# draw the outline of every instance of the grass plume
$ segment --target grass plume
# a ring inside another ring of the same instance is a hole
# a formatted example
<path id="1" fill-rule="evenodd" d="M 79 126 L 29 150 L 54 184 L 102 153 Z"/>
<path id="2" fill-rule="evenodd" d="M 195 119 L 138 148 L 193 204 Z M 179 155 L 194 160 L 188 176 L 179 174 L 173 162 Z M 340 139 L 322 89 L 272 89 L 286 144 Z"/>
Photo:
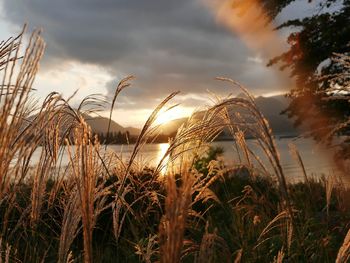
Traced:
<path id="1" fill-rule="evenodd" d="M 34 31 L 23 54 L 21 50 L 25 27 L 19 36 L 0 43 L 0 69 L 2 80 L 0 99 L 0 197 L 0 262 L 202 262 L 334 262 L 347 262 L 349 258 L 349 215 L 346 205 L 347 188 L 330 180 L 325 182 L 308 177 L 299 151 L 292 147 L 292 153 L 299 164 L 305 180 L 292 184 L 287 181 L 273 134 L 268 122 L 256 105 L 254 98 L 245 87 L 230 79 L 218 78 L 243 91 L 245 97 L 215 98 L 213 105 L 207 107 L 205 111 L 193 114 L 169 142 L 169 148 L 155 167 L 148 167 L 136 161 L 146 143 L 152 142 L 159 132 L 159 127 L 156 123 L 157 118 L 179 92 L 172 93 L 159 104 L 148 118 L 127 160 L 107 147 L 103 147 L 84 119 L 85 113 L 101 111 L 107 102 L 97 94 L 86 97 L 76 109 L 70 105 L 71 98 L 65 99 L 56 92 L 50 93 L 40 106 L 31 102 L 32 87 L 45 46 L 40 31 Z M 209 148 L 211 142 L 225 129 L 232 137 L 231 145 L 239 152 L 233 166 L 227 166 L 219 157 L 222 152 L 218 149 Z M 111 124 L 112 114 L 119 93 L 130 84 L 131 76 L 120 81 L 111 103 L 108 132 Z M 259 156 L 248 146 L 246 135 L 252 136 L 264 152 Z M 70 158 L 68 164 L 62 165 L 63 156 Z"/>

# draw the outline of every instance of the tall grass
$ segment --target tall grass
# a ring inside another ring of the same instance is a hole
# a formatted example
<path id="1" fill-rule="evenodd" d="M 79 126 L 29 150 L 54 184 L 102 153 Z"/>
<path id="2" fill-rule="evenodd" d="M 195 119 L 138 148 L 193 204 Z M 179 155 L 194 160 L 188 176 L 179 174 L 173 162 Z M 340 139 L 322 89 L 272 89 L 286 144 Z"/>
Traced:
<path id="1" fill-rule="evenodd" d="M 25 27 L 19 36 L 0 43 L 0 66 L 2 81 L 0 97 L 0 231 L 0 260 L 7 262 L 244 262 L 312 262 L 329 261 L 346 262 L 349 257 L 349 215 L 344 200 L 348 190 L 334 180 L 317 181 L 307 176 L 302 159 L 296 148 L 291 148 L 306 181 L 289 185 L 284 172 L 271 128 L 256 104 L 253 96 L 241 85 L 230 79 L 219 78 L 244 92 L 245 98 L 228 97 L 223 99 L 217 98 L 214 104 L 201 113 L 194 114 L 179 130 L 169 143 L 169 148 L 156 167 L 140 167 L 136 160 L 143 146 L 154 139 L 159 131 L 156 121 L 158 115 L 178 93 L 172 93 L 157 106 L 146 122 L 138 138 L 130 157 L 126 161 L 107 147 L 103 147 L 84 120 L 84 113 L 102 109 L 106 102 L 97 95 L 86 97 L 77 109 L 70 106 L 70 97 L 66 100 L 57 93 L 51 93 L 39 107 L 31 102 L 32 86 L 45 45 L 39 31 L 34 31 L 24 52 L 20 50 Z M 218 157 L 220 150 L 211 149 L 208 153 L 208 145 L 224 130 L 229 130 L 239 157 L 233 166 L 227 167 Z M 110 120 L 119 95 L 130 83 L 132 77 L 122 79 L 117 87 L 110 109 Z M 245 139 L 247 134 L 254 137 L 266 156 L 259 156 L 250 149 Z M 62 155 L 69 156 L 70 162 L 66 166 L 61 165 Z M 34 153 L 39 153 L 39 160 L 34 160 Z"/>

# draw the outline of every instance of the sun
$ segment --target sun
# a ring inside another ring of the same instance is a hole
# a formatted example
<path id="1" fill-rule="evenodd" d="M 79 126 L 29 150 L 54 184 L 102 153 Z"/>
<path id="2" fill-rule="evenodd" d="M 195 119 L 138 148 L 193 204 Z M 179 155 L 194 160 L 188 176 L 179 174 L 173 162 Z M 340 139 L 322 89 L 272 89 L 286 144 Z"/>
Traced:
<path id="1" fill-rule="evenodd" d="M 191 110 L 180 106 L 176 106 L 178 107 L 175 107 L 168 109 L 161 110 L 155 122 L 156 125 L 161 125 L 173 120 L 185 117 L 187 117 L 191 114 Z"/>

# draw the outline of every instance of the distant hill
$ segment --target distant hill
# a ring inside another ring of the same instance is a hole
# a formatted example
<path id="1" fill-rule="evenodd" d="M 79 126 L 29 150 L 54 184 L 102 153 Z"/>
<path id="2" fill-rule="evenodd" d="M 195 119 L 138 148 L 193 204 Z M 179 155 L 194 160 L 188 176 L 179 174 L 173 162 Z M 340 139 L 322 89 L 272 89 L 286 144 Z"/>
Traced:
<path id="1" fill-rule="evenodd" d="M 260 96 L 255 99 L 257 105 L 269 122 L 274 134 L 278 136 L 294 136 L 300 133 L 293 125 L 293 121 L 289 119 L 286 115 L 279 114 L 288 107 L 289 99 L 284 97 L 282 94 L 277 96 L 267 97 Z M 159 129 L 160 134 L 158 139 L 163 142 L 167 142 L 168 138 L 174 136 L 181 125 L 186 122 L 189 118 L 180 118 L 168 122 L 161 125 Z M 109 118 L 98 116 L 96 117 L 85 114 L 83 116 L 88 125 L 91 127 L 93 133 L 105 135 L 107 133 Z M 112 120 L 110 127 L 110 134 L 116 134 L 120 133 L 125 134 L 128 132 L 132 141 L 138 136 L 141 130 L 133 127 L 124 127 Z M 226 130 L 218 139 L 225 139 L 229 132 Z M 196 116 L 200 119 L 204 112 L 196 112 Z M 243 97 L 245 94 L 241 94 L 237 97 Z M 35 119 L 34 115 L 29 119 Z"/>
<path id="2" fill-rule="evenodd" d="M 92 132 L 96 134 L 103 134 L 107 133 L 109 119 L 105 117 L 97 116 L 96 117 L 86 114 L 82 115 L 86 122 L 91 128 Z M 138 136 L 141 130 L 133 127 L 124 127 L 112 120 L 111 122 L 110 129 L 110 133 L 116 133 L 120 132 L 124 134 L 124 133 L 129 132 L 130 135 L 134 136 Z M 34 115 L 30 117 L 27 119 L 30 121 L 35 119 L 36 115 Z"/>
<path id="3" fill-rule="evenodd" d="M 101 133 L 107 133 L 109 118 L 103 117 L 97 116 L 99 117 L 94 117 L 87 115 L 84 118 L 88 125 L 89 124 L 93 132 L 98 134 Z M 124 133 L 128 131 L 131 135 L 139 135 L 140 131 L 139 129 L 132 127 L 124 127 L 112 120 L 111 123 L 110 128 L 110 132 L 113 133 L 117 133 L 119 132 Z"/>
<path id="4" fill-rule="evenodd" d="M 286 109 L 289 103 L 289 99 L 284 97 L 283 95 L 278 95 L 276 96 L 266 97 L 260 96 L 255 99 L 256 103 L 258 107 L 269 122 L 272 129 L 275 135 L 282 136 L 289 136 L 298 135 L 299 131 L 293 126 L 293 121 L 286 116 L 279 113 Z M 173 135 L 182 124 L 187 121 L 188 117 L 174 120 L 162 125 L 161 129 L 163 134 Z M 244 97 L 244 94 L 241 94 L 236 97 Z M 200 115 L 202 113 L 196 113 Z"/>
<path id="5" fill-rule="evenodd" d="M 256 98 L 256 103 L 258 107 L 269 122 L 272 129 L 275 135 L 295 135 L 300 132 L 293 126 L 293 120 L 289 119 L 286 115 L 280 113 L 287 108 L 289 103 L 288 99 L 281 95 L 276 96 L 268 97 L 261 97 Z"/>
<path id="6" fill-rule="evenodd" d="M 159 131 L 161 134 L 168 135 L 173 135 L 177 133 L 177 131 L 183 123 L 184 123 L 189 119 L 186 117 L 178 119 L 177 119 L 169 121 L 170 122 L 165 123 L 160 126 Z"/>

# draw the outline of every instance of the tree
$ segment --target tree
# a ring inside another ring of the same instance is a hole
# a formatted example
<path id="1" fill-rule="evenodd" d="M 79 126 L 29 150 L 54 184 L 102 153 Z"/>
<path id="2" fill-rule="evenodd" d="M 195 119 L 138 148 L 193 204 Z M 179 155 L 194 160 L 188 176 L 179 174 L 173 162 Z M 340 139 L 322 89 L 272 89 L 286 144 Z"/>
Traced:
<path id="1" fill-rule="evenodd" d="M 332 139 L 335 134 L 340 135 L 348 134 L 350 130 L 349 122 L 350 116 L 350 89 L 349 85 L 350 73 L 350 0 L 324 0 L 319 5 L 319 9 L 316 13 L 302 19 L 290 20 L 284 22 L 275 29 L 279 30 L 286 28 L 292 30 L 287 39 L 290 49 L 269 61 L 268 66 L 279 65 L 281 70 L 289 69 L 296 82 L 296 88 L 292 89 L 288 95 L 292 100 L 285 112 L 290 117 L 294 117 L 296 126 L 305 122 L 311 129 L 313 137 L 317 139 Z M 261 4 L 271 21 L 287 6 L 296 0 L 261 0 Z M 350 149 L 349 144 L 344 143 L 345 148 Z"/>

